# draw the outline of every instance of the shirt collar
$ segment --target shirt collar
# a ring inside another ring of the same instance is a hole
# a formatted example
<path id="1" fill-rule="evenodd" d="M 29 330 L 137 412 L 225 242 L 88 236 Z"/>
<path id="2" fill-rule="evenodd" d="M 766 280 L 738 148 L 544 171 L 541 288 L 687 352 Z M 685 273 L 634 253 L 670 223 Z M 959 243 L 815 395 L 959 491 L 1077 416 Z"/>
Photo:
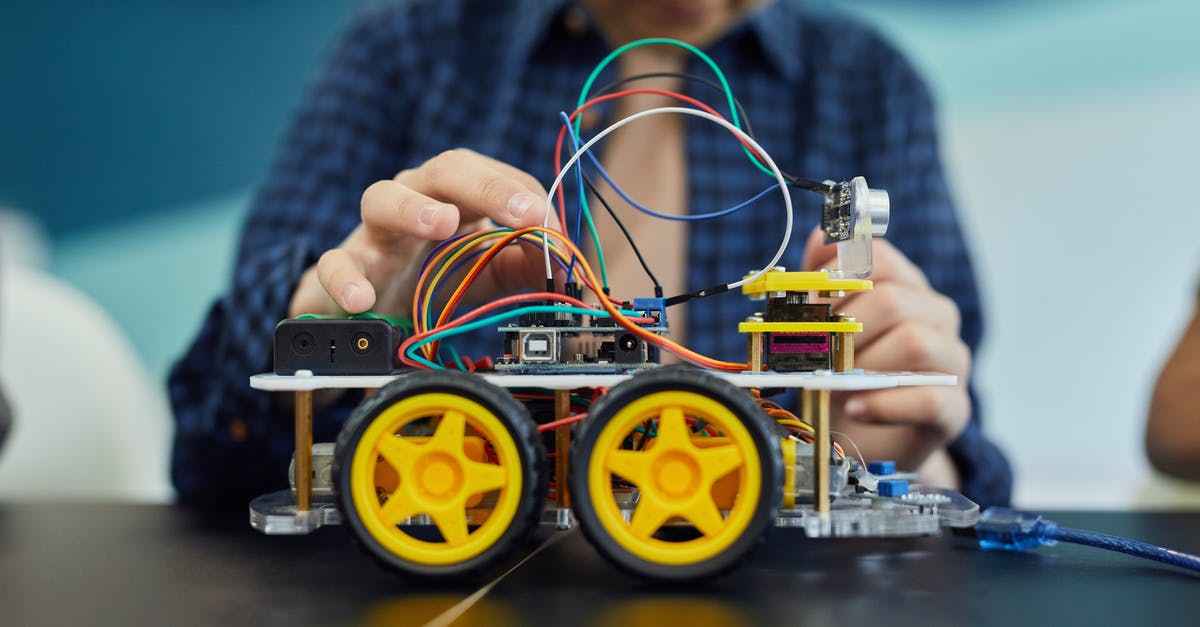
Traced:
<path id="1" fill-rule="evenodd" d="M 739 24 L 734 25 L 727 37 L 745 31 L 756 39 L 764 54 L 764 58 L 786 79 L 796 79 L 802 70 L 798 23 L 793 8 L 787 0 L 769 0 L 762 6 L 758 7 Z M 519 33 L 522 38 L 517 42 L 522 56 L 527 55 L 550 34 L 555 19 L 561 20 L 565 9 L 575 4 L 572 0 L 519 0 L 518 9 L 514 14 L 518 22 L 510 32 Z"/>
<path id="2" fill-rule="evenodd" d="M 784 0 L 771 0 L 756 9 L 748 18 L 748 27 L 756 35 L 766 58 L 786 79 L 797 79 L 802 69 L 799 33 L 799 22 L 794 13 L 794 7 Z"/>

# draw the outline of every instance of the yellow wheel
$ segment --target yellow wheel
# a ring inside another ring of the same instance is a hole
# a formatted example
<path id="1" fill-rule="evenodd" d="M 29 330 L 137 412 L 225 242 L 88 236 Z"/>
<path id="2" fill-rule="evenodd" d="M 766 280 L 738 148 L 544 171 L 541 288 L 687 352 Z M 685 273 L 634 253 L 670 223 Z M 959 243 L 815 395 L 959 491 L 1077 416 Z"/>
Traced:
<path id="1" fill-rule="evenodd" d="M 596 548 L 618 566 L 639 575 L 660 579 L 693 579 L 714 576 L 736 567 L 763 538 L 778 512 L 782 492 L 783 468 L 778 438 L 756 401 L 746 392 L 713 375 L 692 368 L 668 367 L 641 374 L 618 386 L 594 405 L 580 427 L 571 457 L 572 502 L 582 530 Z"/>
<path id="2" fill-rule="evenodd" d="M 474 572 L 493 564 L 535 526 L 543 505 L 546 483 L 544 446 L 526 409 L 505 391 L 475 376 L 454 372 L 424 372 L 407 376 L 371 394 L 352 414 L 341 431 L 335 452 L 334 469 L 339 507 L 345 523 L 362 546 L 384 565 L 408 574 L 427 576 L 454 576 Z"/>

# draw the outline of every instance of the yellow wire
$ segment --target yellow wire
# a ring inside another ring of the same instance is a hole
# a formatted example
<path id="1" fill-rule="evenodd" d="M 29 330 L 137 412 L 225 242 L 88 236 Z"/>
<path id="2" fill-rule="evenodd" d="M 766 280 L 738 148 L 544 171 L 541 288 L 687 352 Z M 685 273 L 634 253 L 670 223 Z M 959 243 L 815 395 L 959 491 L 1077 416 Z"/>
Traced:
<path id="1" fill-rule="evenodd" d="M 431 263 L 440 263 L 441 259 L 446 258 L 445 262 L 440 265 L 435 273 L 427 279 L 424 291 L 424 302 L 427 308 L 432 312 L 433 302 L 433 295 L 443 278 L 455 264 L 458 259 L 470 253 L 478 245 L 491 240 L 501 239 L 513 232 L 509 230 L 482 231 L 457 246 L 440 253 Z M 569 263 L 569 257 L 564 253 L 551 240 L 550 245 L 551 252 L 565 263 Z M 518 237 L 523 240 L 540 246 L 544 242 L 541 238 L 529 232 Z M 424 327 L 424 316 L 418 315 L 414 323 L 416 328 L 414 334 L 426 331 Z M 427 359 L 432 359 L 432 346 L 421 347 Z M 421 292 L 421 285 L 416 291 Z"/>
<path id="2" fill-rule="evenodd" d="M 815 433 L 815 429 L 810 425 L 799 420 L 781 419 L 777 419 L 777 422 L 782 425 L 798 428 L 809 433 Z"/>
<path id="3" fill-rule="evenodd" d="M 531 233 L 541 233 L 542 237 L 552 242 L 556 241 L 577 257 L 577 263 L 588 281 L 584 282 L 600 300 L 603 308 L 623 327 L 637 334 L 644 331 L 632 322 L 607 300 L 599 287 L 600 283 L 580 249 L 563 234 L 557 231 L 542 226 L 532 226 L 513 231 L 508 231 L 497 234 L 488 234 L 486 239 L 522 237 Z M 738 371 L 747 369 L 746 363 L 727 362 L 703 355 L 665 337 L 657 336 L 657 341 L 661 342 L 663 347 L 688 360 L 706 365 L 711 368 L 730 371 Z M 442 266 L 437 274 L 438 280 L 444 273 L 444 269 L 453 264 L 447 263 Z M 483 262 L 485 255 L 478 260 L 472 270 Z M 431 292 L 427 291 L 427 303 Z"/>

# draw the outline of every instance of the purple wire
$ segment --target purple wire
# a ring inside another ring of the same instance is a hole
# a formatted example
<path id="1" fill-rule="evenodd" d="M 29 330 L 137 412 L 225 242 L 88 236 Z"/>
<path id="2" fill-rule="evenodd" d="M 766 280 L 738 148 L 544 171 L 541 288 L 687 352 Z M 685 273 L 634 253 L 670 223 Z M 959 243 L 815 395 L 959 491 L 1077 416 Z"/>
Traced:
<path id="1" fill-rule="evenodd" d="M 449 270 L 448 274 L 455 274 L 469 263 L 471 263 L 485 252 L 481 249 L 472 252 L 456 262 Z M 556 262 L 560 267 L 566 270 L 567 266 L 558 256 L 551 255 L 552 260 Z M 536 247 L 540 250 L 541 246 L 533 242 L 518 238 L 516 241 L 523 244 Z M 418 293 L 417 307 L 417 311 L 423 311 L 425 301 Z M 431 295 L 435 300 L 442 290 L 442 284 L 439 283 L 434 289 Z M 426 269 L 426 263 L 422 267 L 422 273 Z M 427 319 L 426 324 L 431 325 L 432 321 Z M 454 239 L 460 239 L 464 236 L 459 236 Z"/>

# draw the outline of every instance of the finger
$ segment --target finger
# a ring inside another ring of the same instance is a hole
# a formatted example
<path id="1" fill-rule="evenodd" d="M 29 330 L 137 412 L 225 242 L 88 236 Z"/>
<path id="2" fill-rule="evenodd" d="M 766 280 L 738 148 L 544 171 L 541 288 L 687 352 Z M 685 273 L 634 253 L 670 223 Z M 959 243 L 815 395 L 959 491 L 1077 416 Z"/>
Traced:
<path id="1" fill-rule="evenodd" d="M 888 241 L 876 238 L 872 240 L 873 271 L 871 277 L 872 281 L 879 282 L 892 281 L 920 287 L 928 286 L 928 282 L 923 272 L 897 248 Z"/>
<path id="2" fill-rule="evenodd" d="M 499 224 L 515 228 L 540 224 L 545 217 L 547 209 L 544 195 L 531 190 L 528 175 L 513 173 L 511 169 L 499 166 L 497 162 L 465 149 L 456 149 L 441 153 L 415 170 L 405 171 L 397 176 L 397 181 L 431 197 L 454 204 L 460 209 L 460 220 L 464 222 L 486 217 Z"/>
<path id="3" fill-rule="evenodd" d="M 382 180 L 371 185 L 364 192 L 361 199 L 362 222 L 372 237 L 388 241 L 399 235 L 410 235 L 425 240 L 442 240 L 452 236 L 459 226 L 459 209 L 453 205 L 440 202 L 405 185 L 392 180 Z"/>
<path id="4" fill-rule="evenodd" d="M 361 313 L 368 310 L 374 305 L 376 297 L 374 288 L 365 276 L 364 269 L 347 250 L 339 248 L 330 250 L 323 254 L 317 264 L 317 275 L 323 288 L 336 304 L 348 313 Z"/>
<path id="5" fill-rule="evenodd" d="M 814 271 L 822 269 L 833 269 L 836 261 L 836 244 L 826 244 L 824 231 L 818 226 L 811 231 L 806 241 L 801 269 L 805 271 Z"/>
<path id="6" fill-rule="evenodd" d="M 880 371 L 911 371 L 942 372 L 956 375 L 964 381 L 970 371 L 970 351 L 959 337 L 918 323 L 906 322 L 895 326 L 869 346 L 856 352 L 855 365 L 864 369 Z"/>
<path id="7" fill-rule="evenodd" d="M 480 302 L 499 295 L 507 295 L 532 289 L 540 291 L 546 288 L 546 266 L 541 242 L 534 244 L 524 240 L 513 240 L 493 256 L 472 281 L 470 288 L 465 294 L 465 302 Z M 441 279 L 448 285 L 461 284 L 470 269 L 464 267 L 457 274 Z M 463 225 L 465 230 L 485 227 L 483 220 Z M 561 286 L 561 272 L 553 272 L 557 284 Z M 479 250 L 483 251 L 496 243 L 480 244 Z"/>
<path id="8" fill-rule="evenodd" d="M 875 237 L 872 241 L 872 274 L 870 278 L 875 282 L 893 281 L 918 286 L 927 286 L 928 282 L 922 271 L 891 243 Z M 804 270 L 809 271 L 824 269 L 831 269 L 837 266 L 837 245 L 824 243 L 824 232 L 818 227 L 811 232 L 807 241 L 802 266 Z"/>
<path id="9" fill-rule="evenodd" d="M 329 296 L 321 285 L 314 266 L 307 269 L 301 277 L 293 294 L 289 307 L 288 317 L 293 318 L 303 314 L 335 314 L 340 313 L 340 308 Z"/>
<path id="10" fill-rule="evenodd" d="M 482 159 L 501 171 L 524 185 L 527 190 L 537 195 L 544 200 L 549 193 L 536 178 L 524 171 L 511 165 L 484 155 L 477 155 Z"/>
<path id="11" fill-rule="evenodd" d="M 843 408 L 844 418 L 865 423 L 915 426 L 930 430 L 939 435 L 943 442 L 953 440 L 965 427 L 970 416 L 970 404 L 968 395 L 962 387 L 905 387 L 854 393 L 849 396 Z"/>
<path id="12" fill-rule="evenodd" d="M 479 280 L 499 294 L 509 294 L 532 289 L 540 291 L 546 288 L 546 272 L 544 258 L 540 248 L 525 244 L 515 244 L 500 252 L 486 270 Z"/>
<path id="13" fill-rule="evenodd" d="M 952 299 L 927 288 L 917 288 L 896 282 L 880 282 L 871 291 L 852 293 L 833 305 L 833 311 L 851 316 L 863 325 L 864 330 L 855 336 L 855 344 L 862 350 L 897 326 L 910 321 L 920 323 L 951 335 L 957 336 L 960 330 L 961 318 L 958 308 Z"/>

